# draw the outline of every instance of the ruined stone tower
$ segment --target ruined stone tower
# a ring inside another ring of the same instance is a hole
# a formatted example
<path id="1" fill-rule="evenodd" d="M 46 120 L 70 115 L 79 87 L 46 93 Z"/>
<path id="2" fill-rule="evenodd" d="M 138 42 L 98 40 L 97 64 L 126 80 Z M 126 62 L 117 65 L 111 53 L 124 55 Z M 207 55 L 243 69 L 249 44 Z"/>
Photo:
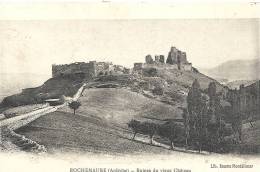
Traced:
<path id="1" fill-rule="evenodd" d="M 188 63 L 186 55 L 186 53 L 179 50 L 175 47 L 171 47 L 169 54 L 168 52 L 168 57 L 166 63 L 173 64 L 184 63 Z"/>

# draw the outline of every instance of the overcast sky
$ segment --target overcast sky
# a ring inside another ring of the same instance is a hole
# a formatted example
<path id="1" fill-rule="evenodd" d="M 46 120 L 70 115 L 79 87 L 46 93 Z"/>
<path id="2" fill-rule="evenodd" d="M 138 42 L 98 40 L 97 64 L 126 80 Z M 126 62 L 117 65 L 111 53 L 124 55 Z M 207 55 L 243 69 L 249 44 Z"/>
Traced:
<path id="1" fill-rule="evenodd" d="M 154 55 L 159 54 L 167 55 L 171 46 L 175 46 L 182 51 L 186 51 L 188 60 L 196 67 L 210 68 L 228 60 L 259 58 L 258 50 L 259 46 L 259 24 L 257 19 L 216 19 L 200 20 L 196 19 L 190 20 L 174 19 L 176 20 L 54 20 L 22 21 L 0 21 L 0 72 L 9 73 L 51 73 L 51 64 L 55 63 L 58 64 L 69 63 L 78 61 L 87 62 L 90 60 L 105 61 L 111 61 L 115 64 L 120 64 L 128 67 L 132 67 L 134 62 L 144 62 L 144 57 L 148 54 Z"/>

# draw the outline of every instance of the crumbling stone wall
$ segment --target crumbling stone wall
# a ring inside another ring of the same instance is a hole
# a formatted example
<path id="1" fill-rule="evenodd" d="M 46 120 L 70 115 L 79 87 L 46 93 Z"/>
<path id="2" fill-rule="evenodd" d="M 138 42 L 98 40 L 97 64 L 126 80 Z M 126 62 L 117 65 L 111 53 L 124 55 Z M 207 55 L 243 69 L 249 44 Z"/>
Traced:
<path id="1" fill-rule="evenodd" d="M 96 66 L 95 62 L 83 63 L 85 62 L 78 62 L 76 63 L 60 65 L 52 65 L 52 77 L 62 76 L 72 74 L 85 74 L 86 77 L 90 78 L 96 76 Z"/>
<path id="2" fill-rule="evenodd" d="M 74 63 L 61 65 L 52 65 L 52 77 L 63 76 L 73 74 L 78 74 L 86 76 L 84 77 L 90 79 L 97 76 L 104 75 L 117 74 L 126 73 L 130 71 L 128 70 L 122 66 L 118 65 L 114 65 L 110 62 L 102 62 L 90 61 L 89 63 L 81 62 Z"/>

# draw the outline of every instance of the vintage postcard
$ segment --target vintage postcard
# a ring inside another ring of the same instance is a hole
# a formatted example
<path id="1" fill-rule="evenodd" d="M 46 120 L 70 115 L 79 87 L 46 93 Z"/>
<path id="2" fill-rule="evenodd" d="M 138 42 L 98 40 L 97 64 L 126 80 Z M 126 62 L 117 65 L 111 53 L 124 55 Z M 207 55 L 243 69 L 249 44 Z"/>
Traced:
<path id="1" fill-rule="evenodd" d="M 101 2 L 66 2 L 10 3 L 4 2 L 0 4 L 0 160 L 0 171 L 67 172 L 209 172 L 224 171 L 254 172 L 260 170 L 260 12 L 258 2 L 204 4 L 168 2 L 163 3 L 142 1 L 131 3 L 103 1 Z"/>

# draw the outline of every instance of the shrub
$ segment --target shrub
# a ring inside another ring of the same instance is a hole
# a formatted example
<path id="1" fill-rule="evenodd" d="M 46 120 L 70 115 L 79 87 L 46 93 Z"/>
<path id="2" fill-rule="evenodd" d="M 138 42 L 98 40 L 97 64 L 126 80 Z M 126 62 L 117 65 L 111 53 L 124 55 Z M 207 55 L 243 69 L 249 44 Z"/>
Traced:
<path id="1" fill-rule="evenodd" d="M 158 76 L 158 73 L 156 68 L 146 68 L 148 69 L 143 69 L 143 75 L 149 77 L 154 77 Z"/>
<path id="2" fill-rule="evenodd" d="M 152 91 L 153 94 L 156 95 L 163 95 L 164 93 L 164 91 L 162 87 L 155 87 Z"/>
<path id="3" fill-rule="evenodd" d="M 177 143 L 181 143 L 185 142 L 185 131 L 184 126 L 177 122 L 167 122 L 163 124 L 158 126 L 158 128 L 157 132 L 160 137 L 168 139 L 170 141 L 170 145 L 172 149 L 174 148 L 174 144 Z"/>
<path id="4" fill-rule="evenodd" d="M 150 143 L 152 144 L 152 139 L 154 135 L 155 134 L 157 129 L 157 125 L 153 123 L 145 122 L 141 122 L 136 120 L 132 120 L 128 123 L 128 127 L 132 129 L 134 133 L 134 135 L 132 139 L 132 141 L 135 137 L 137 133 L 148 135 L 149 135 L 150 139 Z"/>

